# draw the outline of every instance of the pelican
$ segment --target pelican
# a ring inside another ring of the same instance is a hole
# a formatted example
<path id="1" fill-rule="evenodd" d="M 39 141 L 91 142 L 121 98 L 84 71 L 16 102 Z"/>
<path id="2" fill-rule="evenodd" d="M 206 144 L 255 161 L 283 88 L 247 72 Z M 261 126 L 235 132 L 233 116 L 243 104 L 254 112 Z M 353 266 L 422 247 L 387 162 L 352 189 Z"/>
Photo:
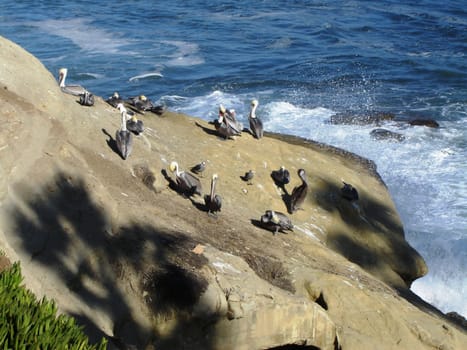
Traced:
<path id="1" fill-rule="evenodd" d="M 134 134 L 138 135 L 144 131 L 144 125 L 143 121 L 137 119 L 135 115 L 132 115 L 127 121 L 127 129 L 134 133 Z"/>
<path id="2" fill-rule="evenodd" d="M 263 124 L 261 120 L 256 116 L 256 109 L 258 105 L 258 100 L 255 99 L 251 101 L 251 108 L 249 116 L 250 129 L 254 137 L 258 139 L 262 138 L 263 136 Z"/>
<path id="3" fill-rule="evenodd" d="M 211 190 L 209 196 L 207 193 L 204 197 L 205 204 L 209 215 L 218 216 L 215 214 L 217 211 L 221 211 L 222 202 L 222 198 L 217 194 L 215 194 L 215 187 L 218 179 L 218 175 L 213 173 L 211 181 Z"/>
<path id="4" fill-rule="evenodd" d="M 112 96 L 107 99 L 106 98 L 106 102 L 112 106 L 112 107 L 117 108 L 118 104 L 123 104 L 124 101 L 123 100 L 120 96 L 118 92 L 114 92 Z"/>
<path id="5" fill-rule="evenodd" d="M 132 106 L 137 111 L 141 113 L 144 113 L 145 111 L 149 111 L 154 113 L 160 115 L 165 111 L 165 107 L 163 106 L 157 106 L 148 98 L 144 95 L 140 95 L 138 96 L 129 98 L 126 102 Z"/>
<path id="6" fill-rule="evenodd" d="M 346 183 L 343 180 L 343 186 L 341 189 L 341 194 L 343 198 L 349 201 L 355 201 L 359 199 L 358 191 L 350 184 Z"/>
<path id="7" fill-rule="evenodd" d="M 220 116 L 224 117 L 226 123 L 228 123 L 235 129 L 240 132 L 243 128 L 243 124 L 239 122 L 238 121 L 236 117 L 236 113 L 234 109 L 228 109 L 228 110 L 221 104 L 220 103 L 219 110 L 219 118 Z"/>
<path id="8" fill-rule="evenodd" d="M 206 161 L 202 161 L 194 166 L 190 169 L 193 173 L 198 174 L 202 174 L 204 171 L 206 167 Z"/>
<path id="9" fill-rule="evenodd" d="M 84 106 L 93 106 L 94 104 L 94 95 L 91 93 L 87 91 L 84 92 L 84 93 L 80 95 L 80 104 Z"/>
<path id="10" fill-rule="evenodd" d="M 61 68 L 59 71 L 59 87 L 61 88 L 62 92 L 76 96 L 79 96 L 84 94 L 88 91 L 83 87 L 79 85 L 66 85 L 67 69 L 68 68 Z"/>
<path id="11" fill-rule="evenodd" d="M 202 186 L 200 180 L 194 175 L 184 171 L 179 171 L 179 166 L 177 162 L 173 160 L 169 167 L 170 171 L 175 172 L 176 178 L 176 182 L 180 192 L 186 195 L 191 196 L 195 194 L 201 195 L 202 191 Z"/>
<path id="12" fill-rule="evenodd" d="M 293 231 L 293 225 L 290 219 L 283 213 L 276 211 L 270 210 L 266 210 L 265 214 L 261 216 L 261 225 L 265 228 L 272 231 L 274 235 L 280 231 L 286 233 L 285 231 Z"/>
<path id="13" fill-rule="evenodd" d="M 239 131 L 233 123 L 228 121 L 224 116 L 220 115 L 218 120 L 214 122 L 215 126 L 216 129 L 220 136 L 224 137 L 226 139 L 231 138 L 234 136 L 238 136 L 242 133 L 240 129 Z"/>
<path id="14" fill-rule="evenodd" d="M 250 170 L 244 174 L 241 178 L 243 181 L 247 182 L 248 185 L 252 185 L 251 180 L 253 179 L 255 172 L 256 171 Z"/>
<path id="15" fill-rule="evenodd" d="M 307 195 L 308 189 L 308 185 L 306 175 L 306 173 L 304 169 L 299 169 L 297 173 L 301 180 L 302 180 L 302 184 L 294 188 L 290 197 L 290 208 L 289 212 L 292 214 L 293 213 L 299 209 L 304 209 L 300 207 L 304 202 Z"/>
<path id="16" fill-rule="evenodd" d="M 152 107 L 154 107 L 153 103 L 144 95 L 140 95 L 138 96 L 129 98 L 127 101 L 130 105 L 134 107 L 139 111 L 146 111 L 150 109 Z"/>
<path id="17" fill-rule="evenodd" d="M 281 166 L 279 170 L 274 170 L 271 172 L 271 176 L 278 187 L 283 187 L 290 182 L 290 174 L 288 170 L 283 166 Z"/>
<path id="18" fill-rule="evenodd" d="M 124 103 L 121 103 L 117 104 L 117 109 L 119 109 L 121 113 L 123 113 L 125 117 L 126 123 L 126 128 L 130 131 L 137 135 L 143 132 L 144 130 L 144 125 L 142 121 L 137 119 L 135 115 L 127 110 L 123 104 Z"/>
<path id="19" fill-rule="evenodd" d="M 116 137 L 115 137 L 118 150 L 119 150 L 121 155 L 125 160 L 131 154 L 133 141 L 132 134 L 127 130 L 126 123 L 127 123 L 126 108 L 121 104 L 118 105 L 121 115 L 121 129 L 116 131 Z"/>

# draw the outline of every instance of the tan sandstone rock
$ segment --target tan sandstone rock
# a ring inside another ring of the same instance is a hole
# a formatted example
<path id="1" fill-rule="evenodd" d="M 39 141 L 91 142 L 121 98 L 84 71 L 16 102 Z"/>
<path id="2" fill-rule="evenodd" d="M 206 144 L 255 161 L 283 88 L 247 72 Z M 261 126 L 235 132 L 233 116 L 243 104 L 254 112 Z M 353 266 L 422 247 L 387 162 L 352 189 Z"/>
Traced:
<path id="1" fill-rule="evenodd" d="M 38 295 L 55 299 L 61 311 L 75 316 L 93 339 L 103 336 L 111 338 L 110 347 L 132 345 L 139 349 L 168 349 L 179 343 L 186 348 L 219 349 L 261 349 L 290 344 L 311 345 L 325 349 L 341 346 L 345 349 L 462 349 L 467 342 L 466 333 L 451 324 L 440 312 L 411 293 L 407 286 L 427 272 L 423 258 L 405 241 L 402 224 L 387 189 L 371 162 L 341 150 L 297 138 L 270 134 L 259 141 L 246 134 L 234 140 L 224 141 L 216 137 L 213 126 L 200 119 L 169 112 L 160 117 L 150 113 L 141 116 L 147 130 L 135 139 L 132 155 L 124 162 L 111 146 L 120 121 L 119 113 L 98 97 L 94 107 L 80 107 L 75 97 L 62 94 L 53 75 L 35 58 L 13 43 L 0 37 L 0 247 L 11 261 L 21 260 L 26 285 Z M 310 190 L 302 210 L 290 216 L 295 226 L 293 233 L 273 235 L 255 224 L 267 208 L 287 212 L 281 192 L 274 184 L 269 173 L 283 165 L 293 173 L 289 191 L 298 184 L 297 169 L 304 168 L 309 176 Z M 211 173 L 219 173 L 218 191 L 223 199 L 222 209 L 217 219 L 206 214 L 202 197 L 185 198 L 169 187 L 174 176 L 166 168 L 175 159 L 184 171 L 202 160 L 207 160 L 207 168 L 201 181 L 206 194 Z M 345 201 L 338 194 L 344 180 L 358 189 L 361 198 L 355 205 Z M 239 178 L 249 169 L 257 171 L 250 187 Z M 118 87 L 109 87 L 110 94 Z"/>

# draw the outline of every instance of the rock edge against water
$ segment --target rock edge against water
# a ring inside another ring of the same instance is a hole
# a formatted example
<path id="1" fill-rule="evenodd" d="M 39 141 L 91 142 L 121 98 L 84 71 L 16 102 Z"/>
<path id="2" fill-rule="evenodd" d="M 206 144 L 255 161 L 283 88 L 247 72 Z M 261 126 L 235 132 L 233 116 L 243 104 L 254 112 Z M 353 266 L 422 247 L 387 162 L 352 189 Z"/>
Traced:
<path id="1" fill-rule="evenodd" d="M 200 119 L 169 112 L 141 116 L 147 130 L 135 139 L 133 153 L 127 160 L 122 160 L 112 147 L 113 136 L 121 123 L 119 113 L 97 96 L 94 107 L 81 107 L 75 97 L 63 94 L 58 87 L 56 79 L 37 59 L 10 41 L 0 37 L 0 172 L 0 247 L 12 261 L 21 260 L 26 286 L 39 295 L 55 299 L 61 311 L 75 316 L 93 338 L 108 336 L 113 347 L 134 346 L 138 348 L 262 349 L 294 344 L 329 349 L 460 349 L 467 341 L 467 335 L 440 312 L 409 291 L 411 282 L 427 273 L 423 258 L 405 241 L 402 224 L 388 192 L 373 163 L 342 150 L 294 137 L 269 134 L 259 141 L 245 134 L 235 140 L 223 141 L 216 137 L 213 126 Z M 284 211 L 283 193 L 274 185 L 269 173 L 285 165 L 293 176 L 288 191 L 300 182 L 295 174 L 300 167 L 307 171 L 310 188 L 303 209 L 293 214 L 294 232 L 273 235 L 254 224 L 267 209 Z M 202 198 L 185 198 L 170 188 L 172 173 L 165 173 L 171 160 L 177 160 L 184 170 L 207 159 L 206 173 L 201 180 L 206 193 L 212 172 L 219 173 L 218 191 L 223 197 L 223 207 L 216 220 L 204 211 Z M 339 197 L 342 180 L 358 188 L 359 198 L 357 205 Z M 250 186 L 239 177 L 251 168 L 257 172 Z"/>

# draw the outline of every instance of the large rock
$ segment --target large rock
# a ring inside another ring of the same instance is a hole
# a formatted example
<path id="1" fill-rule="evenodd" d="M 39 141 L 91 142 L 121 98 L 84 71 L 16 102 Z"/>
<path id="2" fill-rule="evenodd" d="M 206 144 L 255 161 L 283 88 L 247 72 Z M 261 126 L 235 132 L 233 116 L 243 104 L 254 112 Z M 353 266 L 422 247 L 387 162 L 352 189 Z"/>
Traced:
<path id="1" fill-rule="evenodd" d="M 75 316 L 93 338 L 107 336 L 118 346 L 134 345 L 138 348 L 173 348 L 174 343 L 190 348 L 215 348 L 237 347 L 264 348 L 287 344 L 305 344 L 328 349 L 337 339 L 344 349 L 460 348 L 467 340 L 440 312 L 410 294 L 409 283 L 427 272 L 423 258 L 405 241 L 403 227 L 393 202 L 373 163 L 348 152 L 299 138 L 268 134 L 259 142 L 246 133 L 235 140 L 224 141 L 216 137 L 213 126 L 203 120 L 169 112 L 160 117 L 149 113 L 143 116 L 146 129 L 141 136 L 135 137 L 133 154 L 124 162 L 115 151 L 113 136 L 119 127 L 119 113 L 98 97 L 92 108 L 79 106 L 75 97 L 62 94 L 52 74 L 35 58 L 7 40 L 0 38 L 0 201 L 0 247 L 12 261 L 21 260 L 26 285 L 38 295 L 55 299 L 61 311 Z M 309 176 L 309 194 L 301 210 L 290 216 L 295 226 L 293 233 L 275 235 L 254 225 L 266 209 L 285 211 L 284 193 L 274 185 L 269 173 L 282 165 L 291 170 L 292 180 L 285 188 L 289 193 L 298 182 L 297 168 L 304 168 Z M 178 160 L 182 170 L 207 159 L 203 188 L 208 189 L 210 174 L 219 173 L 218 191 L 224 200 L 218 220 L 206 214 L 202 197 L 185 198 L 172 189 L 173 175 L 165 172 L 171 160 Z M 359 192 L 358 202 L 344 201 L 339 194 L 343 181 L 352 184 Z M 257 170 L 252 185 L 248 187 L 239 177 L 250 169 Z M 206 247 L 201 253 L 198 249 L 199 244 Z"/>
<path id="2" fill-rule="evenodd" d="M 210 246 L 197 246 L 198 254 L 204 255 L 208 260 L 201 272 L 208 284 L 200 295 L 190 314 L 182 318 L 179 314 L 166 318 L 157 325 L 158 333 L 168 335 L 155 344 L 157 348 L 195 348 L 204 349 L 208 348 L 223 349 L 263 349 L 287 345 L 301 345 L 314 346 L 321 349 L 335 349 L 338 344 L 336 327 L 322 307 L 305 296 L 300 296 L 273 286 L 258 276 L 243 259 L 228 253 L 222 252 Z M 174 334 L 172 326 L 174 322 L 182 323 L 183 327 L 178 326 L 178 331 Z"/>

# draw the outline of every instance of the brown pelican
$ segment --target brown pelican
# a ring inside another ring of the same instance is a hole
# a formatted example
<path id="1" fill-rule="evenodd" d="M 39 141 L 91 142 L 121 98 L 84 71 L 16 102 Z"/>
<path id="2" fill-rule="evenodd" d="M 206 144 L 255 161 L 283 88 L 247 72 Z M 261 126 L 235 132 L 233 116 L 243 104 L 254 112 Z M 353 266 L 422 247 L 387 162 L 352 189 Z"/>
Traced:
<path id="1" fill-rule="evenodd" d="M 91 93 L 87 91 L 84 92 L 84 93 L 80 95 L 80 99 L 79 101 L 81 105 L 86 106 L 93 106 L 94 104 L 94 95 Z"/>
<path id="2" fill-rule="evenodd" d="M 283 187 L 290 182 L 290 174 L 288 170 L 283 166 L 281 166 L 279 170 L 274 170 L 271 172 L 271 176 L 278 187 Z"/>
<path id="3" fill-rule="evenodd" d="M 255 98 L 251 103 L 251 108 L 249 116 L 250 129 L 254 137 L 258 139 L 262 138 L 263 136 L 263 124 L 261 120 L 256 116 L 256 109 L 258 105 L 258 102 Z"/>
<path id="4" fill-rule="evenodd" d="M 248 183 L 248 185 L 252 185 L 251 180 L 253 179 L 255 172 L 256 171 L 250 170 L 247 172 L 242 176 L 241 177 L 242 180 Z"/>
<path id="5" fill-rule="evenodd" d="M 222 199 L 219 194 L 215 194 L 215 187 L 218 179 L 218 175 L 213 173 L 211 181 L 211 190 L 209 196 L 208 194 L 204 196 L 205 205 L 208 210 L 208 214 L 212 215 L 217 217 L 216 212 L 221 210 L 222 203 Z"/>
<path id="6" fill-rule="evenodd" d="M 293 213 L 299 209 L 304 209 L 300 207 L 304 202 L 307 195 L 308 190 L 308 186 L 307 182 L 306 173 L 304 169 L 299 169 L 297 173 L 301 180 L 302 180 L 302 184 L 294 188 L 290 197 L 290 201 L 289 210 L 290 213 Z"/>
<path id="7" fill-rule="evenodd" d="M 235 125 L 231 122 L 227 121 L 229 120 L 223 116 L 219 116 L 219 119 L 214 122 L 215 127 L 220 136 L 221 136 L 226 139 L 231 138 L 234 136 L 238 136 L 241 134 L 241 130 L 238 130 Z"/>
<path id="8" fill-rule="evenodd" d="M 59 87 L 61 88 L 62 92 L 73 95 L 78 96 L 79 96 L 83 94 L 88 91 L 83 87 L 79 85 L 66 85 L 67 69 L 68 68 L 61 68 L 59 71 Z"/>
<path id="9" fill-rule="evenodd" d="M 143 113 L 146 111 L 149 111 L 155 113 L 159 115 L 161 114 L 165 111 L 165 107 L 161 106 L 157 106 L 148 98 L 144 95 L 140 95 L 138 96 L 129 98 L 126 102 L 130 105 L 137 111 Z"/>
<path id="10" fill-rule="evenodd" d="M 293 225 L 290 219 L 283 213 L 276 211 L 270 210 L 266 210 L 265 214 L 261 216 L 260 222 L 262 226 L 267 229 L 273 231 L 274 235 L 280 231 L 286 233 L 285 231 L 293 231 Z"/>
<path id="11" fill-rule="evenodd" d="M 118 92 L 114 92 L 114 94 L 105 101 L 112 106 L 112 107 L 117 108 L 118 104 L 123 104 L 123 99 L 121 98 L 120 97 Z"/>
<path id="12" fill-rule="evenodd" d="M 142 121 L 137 119 L 135 115 L 129 113 L 123 104 L 124 103 L 120 103 L 116 105 L 118 110 L 125 115 L 126 124 L 126 128 L 130 131 L 137 135 L 143 132 L 144 130 L 144 125 Z"/>
<path id="13" fill-rule="evenodd" d="M 140 95 L 138 96 L 129 98 L 126 102 L 137 109 L 139 111 L 146 111 L 150 109 L 150 108 L 154 106 L 152 102 L 144 95 Z"/>
<path id="14" fill-rule="evenodd" d="M 137 119 L 135 115 L 132 115 L 127 121 L 127 129 L 134 133 L 134 134 L 138 135 L 144 131 L 144 125 L 143 121 Z"/>
<path id="15" fill-rule="evenodd" d="M 197 177 L 192 174 L 188 172 L 183 171 L 179 171 L 179 166 L 177 162 L 173 161 L 169 167 L 170 171 L 175 172 L 176 177 L 176 181 L 179 191 L 183 194 L 189 196 L 196 194 L 201 195 L 202 191 L 202 186 L 200 181 Z"/>
<path id="16" fill-rule="evenodd" d="M 119 104 L 119 109 L 121 112 L 121 129 L 117 130 L 115 139 L 116 141 L 117 147 L 122 157 L 125 159 L 131 154 L 133 141 L 132 134 L 127 130 L 126 126 L 127 120 L 126 111 L 125 107 L 121 104 Z"/>
<path id="17" fill-rule="evenodd" d="M 198 174 L 202 174 L 204 171 L 206 167 L 206 161 L 203 161 L 198 164 L 197 164 L 190 169 L 193 173 Z"/>
<path id="18" fill-rule="evenodd" d="M 228 110 L 221 104 L 220 103 L 219 110 L 219 117 L 221 116 L 225 118 L 225 122 L 229 123 L 232 127 L 240 132 L 243 128 L 243 124 L 239 122 L 236 118 L 236 113 L 234 109 L 228 109 Z"/>
<path id="19" fill-rule="evenodd" d="M 350 184 L 343 182 L 344 186 L 341 189 L 341 194 L 343 198 L 349 201 L 355 201 L 359 199 L 359 196 L 357 190 Z"/>

